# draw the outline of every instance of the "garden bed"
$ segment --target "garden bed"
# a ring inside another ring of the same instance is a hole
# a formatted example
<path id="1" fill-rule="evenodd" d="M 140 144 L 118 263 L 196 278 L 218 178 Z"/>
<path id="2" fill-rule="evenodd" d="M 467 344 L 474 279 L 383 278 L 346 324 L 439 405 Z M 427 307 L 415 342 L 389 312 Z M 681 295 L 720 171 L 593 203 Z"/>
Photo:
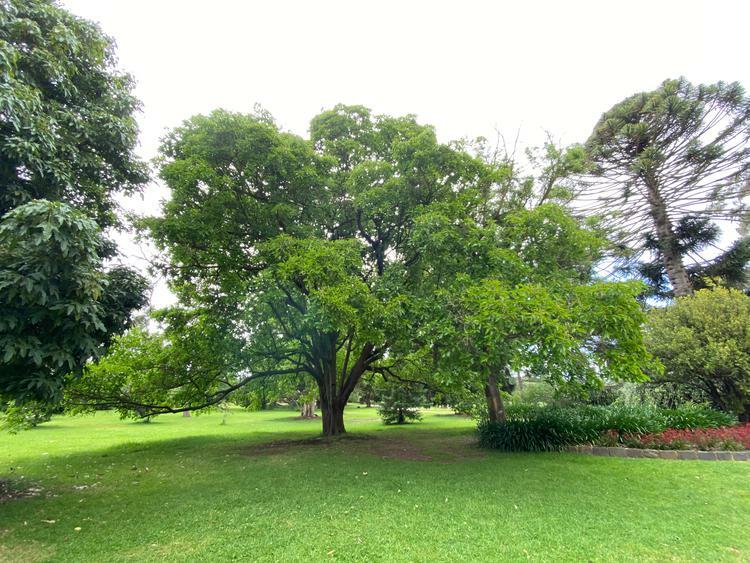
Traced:
<path id="1" fill-rule="evenodd" d="M 558 451 L 585 444 L 617 451 L 623 450 L 720 452 L 723 459 L 728 457 L 723 452 L 750 452 L 750 424 L 738 425 L 736 418 L 701 405 L 685 405 L 677 409 L 663 409 L 647 406 L 612 405 L 604 407 L 584 405 L 566 407 L 548 406 L 513 406 L 507 409 L 507 420 L 500 422 L 483 421 L 478 425 L 479 443 L 482 447 L 504 451 Z M 645 454 L 634 453 L 631 457 L 663 457 L 652 453 Z M 686 457 L 695 459 L 692 453 L 686 453 Z M 709 453 L 705 457 L 709 460 L 713 454 Z M 628 456 L 624 453 L 615 455 Z"/>

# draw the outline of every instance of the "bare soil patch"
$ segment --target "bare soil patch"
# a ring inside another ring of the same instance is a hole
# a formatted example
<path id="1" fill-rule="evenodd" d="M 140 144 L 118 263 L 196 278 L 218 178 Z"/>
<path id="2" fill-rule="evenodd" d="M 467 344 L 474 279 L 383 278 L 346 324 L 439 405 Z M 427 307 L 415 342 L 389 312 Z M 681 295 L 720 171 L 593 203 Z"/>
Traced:
<path id="1" fill-rule="evenodd" d="M 243 448 L 242 452 L 247 455 L 260 455 L 272 453 L 284 453 L 293 449 L 314 447 L 319 448 L 329 448 L 343 443 L 355 441 L 371 440 L 371 436 L 357 435 L 346 435 L 334 438 L 326 437 L 318 437 L 296 440 L 282 440 L 261 444 L 254 445 L 249 447 Z"/>
<path id="2" fill-rule="evenodd" d="M 18 499 L 34 497 L 38 496 L 42 493 L 43 489 L 32 484 L 25 483 L 21 483 L 17 480 L 5 479 L 0 478 L 0 503 Z"/>
<path id="3" fill-rule="evenodd" d="M 383 438 L 375 441 L 368 447 L 366 452 L 384 459 L 389 459 L 419 461 L 433 461 L 432 456 L 428 455 L 419 445 L 406 439 L 392 438 Z"/>
<path id="4" fill-rule="evenodd" d="M 411 439 L 400 436 L 382 436 L 347 434 L 337 438 L 318 437 L 300 440 L 285 440 L 256 445 L 242 449 L 243 454 L 252 456 L 281 454 L 300 449 L 306 450 L 312 447 L 319 448 L 330 448 L 343 452 L 372 455 L 383 459 L 449 463 L 471 458 L 482 458 L 485 454 L 476 445 L 473 436 L 439 436 L 426 438 L 422 436 L 416 439 Z"/>

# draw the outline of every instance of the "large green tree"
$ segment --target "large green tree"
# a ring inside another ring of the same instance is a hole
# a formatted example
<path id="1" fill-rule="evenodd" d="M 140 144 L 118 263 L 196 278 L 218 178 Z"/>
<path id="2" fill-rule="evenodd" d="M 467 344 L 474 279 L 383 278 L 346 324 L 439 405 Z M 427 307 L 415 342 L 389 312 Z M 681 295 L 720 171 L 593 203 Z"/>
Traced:
<path id="1" fill-rule="evenodd" d="M 664 294 L 663 274 L 675 295 L 687 295 L 693 290 L 695 281 L 705 274 L 738 278 L 750 254 L 744 246 L 734 247 L 714 260 L 704 260 L 700 253 L 703 246 L 715 243 L 718 231 L 715 221 L 735 220 L 745 212 L 743 201 L 750 177 L 750 100 L 739 83 L 722 83 L 696 86 L 682 78 L 666 81 L 656 90 L 633 95 L 614 106 L 601 116 L 586 144 L 596 176 L 586 189 L 582 201 L 589 213 L 603 213 L 618 242 L 628 252 L 631 260 L 650 253 L 657 261 L 649 261 L 641 270 Z"/>
<path id="2" fill-rule="evenodd" d="M 145 219 L 144 225 L 170 258 L 164 267 L 187 315 L 191 310 L 221 321 L 230 337 L 244 343 L 239 372 L 232 380 L 220 379 L 206 371 L 189 373 L 194 393 L 165 395 L 162 402 L 144 401 L 137 407 L 151 414 L 197 409 L 224 399 L 230 392 L 259 378 L 288 373 L 306 374 L 317 383 L 325 435 L 344 433 L 343 409 L 366 371 L 405 380 L 420 377 L 433 366 L 448 364 L 441 340 L 421 327 L 447 316 L 454 336 L 461 323 L 438 297 L 468 278 L 472 284 L 506 283 L 514 288 L 531 280 L 521 272 L 533 272 L 540 284 L 560 278 L 570 285 L 587 285 L 599 242 L 591 228 L 581 228 L 560 206 L 546 205 L 526 215 L 522 198 L 497 198 L 506 169 L 438 142 L 434 130 L 410 117 L 375 116 L 361 106 L 339 106 L 312 119 L 310 141 L 279 130 L 267 114 L 243 115 L 220 111 L 188 120 L 165 139 L 159 173 L 172 190 L 162 217 Z M 579 358 L 587 341 L 598 338 L 603 349 L 617 348 L 616 337 L 593 327 L 576 332 Z M 638 321 L 632 296 L 626 290 L 614 312 L 626 311 L 618 318 L 628 330 Z M 530 356 L 540 330 L 530 335 L 525 345 Z M 625 352 L 629 359 L 642 350 L 631 346 Z M 509 356 L 499 370 L 517 365 Z M 548 317 L 563 307 L 563 295 Z M 449 363 L 453 373 L 459 373 L 457 362 Z"/>
<path id="3" fill-rule="evenodd" d="M 164 216 L 146 221 L 156 242 L 170 252 L 170 262 L 166 267 L 178 296 L 187 307 L 208 307 L 234 323 L 232 330 L 251 342 L 246 358 L 250 379 L 270 372 L 295 370 L 310 375 L 318 384 L 324 434 L 344 433 L 343 408 L 362 375 L 386 355 L 404 309 L 398 285 L 385 284 L 385 277 L 394 280 L 408 260 L 406 245 L 416 216 L 435 202 L 452 201 L 485 180 L 485 169 L 479 160 L 439 143 L 432 128 L 419 124 L 411 117 L 372 116 L 367 108 L 339 106 L 313 119 L 309 141 L 279 130 L 267 115 L 249 116 L 220 111 L 190 119 L 165 139 L 161 175 L 173 193 L 164 208 Z M 177 408 L 189 408 L 210 399 L 209 393 Z"/>
<path id="4" fill-rule="evenodd" d="M 113 43 L 93 23 L 77 18 L 50 0 L 1 0 L 0 5 L 0 278 L 0 354 L 0 402 L 32 403 L 42 405 L 60 399 L 65 371 L 78 371 L 86 360 L 99 354 L 115 334 L 129 326 L 131 311 L 145 305 L 147 282 L 138 272 L 124 266 L 104 267 L 104 260 L 116 256 L 115 245 L 102 237 L 102 230 L 120 225 L 115 195 L 140 189 L 147 179 L 146 166 L 134 155 L 137 133 L 134 113 L 139 105 L 132 94 L 132 79 L 117 70 Z"/>

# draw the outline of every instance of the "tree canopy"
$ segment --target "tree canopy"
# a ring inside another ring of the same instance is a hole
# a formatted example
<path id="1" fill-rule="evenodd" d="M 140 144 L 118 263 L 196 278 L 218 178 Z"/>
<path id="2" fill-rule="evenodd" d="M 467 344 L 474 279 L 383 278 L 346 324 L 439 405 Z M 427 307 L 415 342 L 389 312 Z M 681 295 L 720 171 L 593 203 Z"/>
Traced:
<path id="1" fill-rule="evenodd" d="M 172 191 L 160 217 L 144 218 L 143 225 L 169 258 L 163 266 L 181 303 L 173 312 L 185 320 L 184 329 L 200 319 L 221 325 L 221 335 L 240 345 L 230 352 L 234 373 L 189 369 L 180 386 L 175 379 L 159 403 L 152 396 L 128 396 L 129 409 L 154 414 L 199 408 L 222 401 L 231 392 L 258 379 L 293 373 L 310 377 L 318 387 L 324 434 L 344 433 L 343 407 L 366 371 L 403 380 L 466 369 L 478 372 L 471 385 L 486 383 L 486 370 L 460 363 L 443 340 L 453 331 L 455 342 L 464 341 L 462 314 L 450 307 L 450 294 L 466 300 L 501 290 L 538 301 L 527 306 L 520 302 L 516 321 L 532 331 L 501 359 L 492 355 L 511 329 L 503 324 L 493 328 L 494 342 L 478 348 L 484 362 L 493 364 L 493 377 L 507 369 L 527 367 L 534 350 L 565 348 L 569 352 L 548 359 L 559 367 L 560 383 L 576 379 L 561 359 L 577 357 L 580 378 L 602 377 L 594 368 L 581 377 L 587 346 L 620 367 L 619 377 L 638 378 L 647 355 L 640 344 L 638 328 L 641 317 L 630 286 L 615 283 L 590 286 L 590 295 L 618 295 L 606 303 L 617 317 L 620 334 L 574 320 L 566 308 L 576 299 L 591 310 L 593 298 L 585 297 L 602 241 L 594 228 L 579 225 L 564 209 L 551 203 L 527 210 L 522 198 L 498 198 L 508 171 L 504 163 L 492 163 L 437 141 L 434 130 L 411 117 L 376 116 L 362 106 L 338 106 L 312 119 L 309 140 L 281 131 L 266 112 L 247 115 L 218 111 L 189 119 L 165 138 L 159 172 Z M 566 334 L 556 340 L 544 332 L 556 323 L 566 324 Z M 546 300 L 539 295 L 543 283 L 550 285 Z M 449 376 L 431 380 L 453 385 Z M 445 333 L 435 336 L 443 316 Z M 617 364 L 611 356 L 615 349 L 622 351 Z"/>
<path id="2" fill-rule="evenodd" d="M 688 295 L 702 275 L 725 275 L 736 280 L 750 256 L 744 243 L 714 260 L 705 260 L 700 253 L 702 248 L 717 241 L 718 227 L 715 221 L 739 219 L 745 212 L 743 198 L 747 193 L 750 169 L 750 100 L 738 83 L 719 83 L 696 86 L 682 78 L 665 81 L 657 90 L 632 95 L 603 114 L 586 144 L 597 179 L 590 184 L 579 203 L 587 212 L 604 214 L 620 245 L 629 252 L 631 259 L 652 253 L 640 270 L 654 284 L 658 293 L 665 294 L 667 281 L 675 295 Z"/>
<path id="3" fill-rule="evenodd" d="M 19 205 L 35 199 L 63 201 L 83 210 L 103 228 L 117 223 L 113 193 L 137 191 L 147 179 L 146 166 L 132 153 L 138 137 L 134 114 L 139 105 L 132 93 L 132 77 L 117 71 L 113 43 L 92 23 L 76 17 L 49 0 L 5 0 L 0 11 L 0 151 L 0 216 Z"/>

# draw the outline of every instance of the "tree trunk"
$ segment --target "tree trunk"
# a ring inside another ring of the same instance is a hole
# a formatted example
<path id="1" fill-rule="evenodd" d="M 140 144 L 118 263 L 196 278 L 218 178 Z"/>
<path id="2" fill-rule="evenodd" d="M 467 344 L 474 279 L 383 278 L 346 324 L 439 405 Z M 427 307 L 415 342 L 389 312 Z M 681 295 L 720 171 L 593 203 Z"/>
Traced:
<path id="1" fill-rule="evenodd" d="M 491 422 L 502 422 L 506 420 L 506 416 L 503 401 L 498 386 L 497 373 L 492 370 L 488 370 L 487 381 L 485 388 L 485 393 L 487 401 L 488 411 L 488 417 Z"/>
<path id="2" fill-rule="evenodd" d="M 322 378 L 318 381 L 319 397 L 322 418 L 323 436 L 336 436 L 346 433 L 343 416 L 345 406 L 348 399 L 348 394 L 343 398 L 342 391 L 337 384 L 337 358 L 334 350 L 326 359 L 323 369 Z"/>
<path id="3" fill-rule="evenodd" d="M 310 402 L 306 402 L 302 404 L 301 409 L 301 418 L 315 418 L 315 401 Z"/>
<path id="4" fill-rule="evenodd" d="M 659 192 L 657 187 L 647 184 L 649 205 L 664 266 L 676 297 L 690 295 L 692 291 L 692 285 L 683 262 L 683 258 L 676 247 L 676 240 L 673 226 L 667 212 L 666 205 Z"/>
<path id="5" fill-rule="evenodd" d="M 346 430 L 344 424 L 344 407 L 346 403 L 341 404 L 341 402 L 336 400 L 330 402 L 321 398 L 321 406 L 323 429 L 324 436 L 335 436 L 345 434 Z"/>
<path id="6" fill-rule="evenodd" d="M 344 422 L 344 409 L 351 394 L 364 373 L 368 366 L 379 354 L 372 355 L 376 347 L 371 343 L 365 344 L 353 365 L 349 369 L 348 356 L 343 366 L 338 366 L 336 339 L 332 338 L 317 348 L 322 351 L 319 355 L 321 367 L 317 372 L 317 379 L 323 427 L 323 435 L 328 436 L 334 436 L 346 433 Z M 341 367 L 341 374 L 339 378 L 339 367 Z"/>
<path id="7" fill-rule="evenodd" d="M 183 415 L 181 416 L 186 417 L 190 417 L 191 415 L 190 411 L 183 411 Z"/>

